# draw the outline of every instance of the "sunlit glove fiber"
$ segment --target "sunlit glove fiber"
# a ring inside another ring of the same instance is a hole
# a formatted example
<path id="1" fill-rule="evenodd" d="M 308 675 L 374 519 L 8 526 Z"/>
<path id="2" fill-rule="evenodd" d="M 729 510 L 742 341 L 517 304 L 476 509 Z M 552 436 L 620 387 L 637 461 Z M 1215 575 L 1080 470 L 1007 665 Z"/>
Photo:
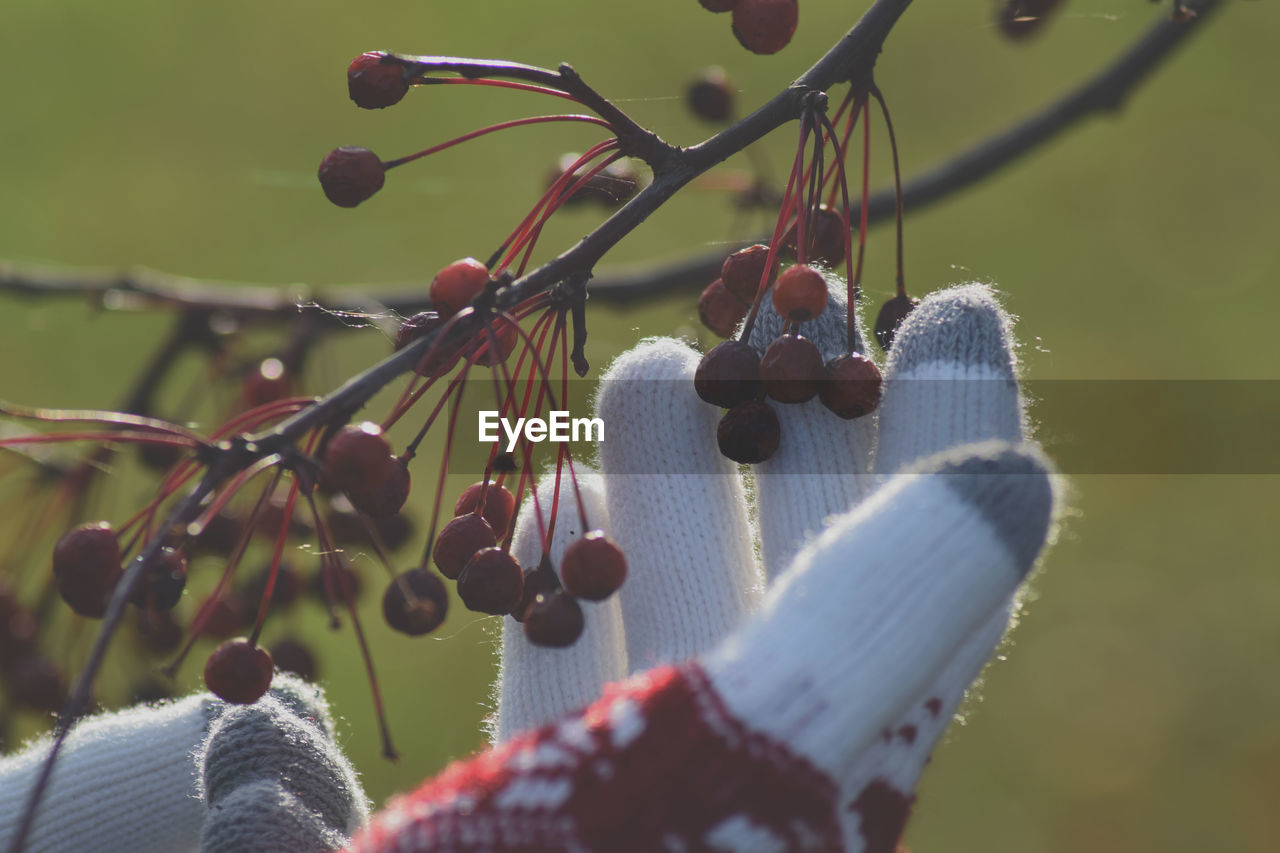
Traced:
<path id="1" fill-rule="evenodd" d="M 212 724 L 196 758 L 201 794 L 208 812 L 200 836 L 201 853 L 267 853 L 273 851 L 312 853 L 341 849 L 367 817 L 367 803 L 354 770 L 334 743 L 332 727 L 322 696 L 312 688 L 294 681 L 289 690 L 276 690 L 250 706 L 229 706 Z"/>
<path id="2" fill-rule="evenodd" d="M 300 799 L 345 797 L 353 803 L 352 821 L 362 821 L 366 814 L 363 791 L 334 746 L 327 704 L 318 690 L 290 676 L 277 674 L 271 692 L 253 707 L 230 706 L 207 694 L 90 717 L 77 723 L 62 750 L 25 849 L 31 853 L 116 853 L 195 851 L 200 849 L 202 828 L 210 814 L 202 797 L 200 759 L 224 740 L 218 735 L 231 729 L 230 720 L 251 713 L 289 737 L 306 732 L 290 742 L 288 767 L 307 763 L 297 755 L 316 753 L 347 769 L 318 778 L 283 777 L 298 782 Z M 32 784 L 47 752 L 49 738 L 40 739 L 20 753 L 0 761 L 0 847 L 6 846 L 20 819 Z M 223 776 L 234 781 L 266 769 L 270 753 L 257 748 L 234 752 L 237 769 Z M 255 849 L 331 850 L 347 840 L 334 836 L 329 847 L 290 846 Z M 208 822 L 216 825 L 225 805 Z"/>
<path id="3" fill-rule="evenodd" d="M 507 619 L 497 736 L 554 719 L 539 730 L 516 735 L 484 755 L 454 766 L 413 794 L 398 799 L 351 845 L 357 851 L 498 850 L 846 850 L 889 853 L 902 832 L 920 770 L 965 690 L 989 657 L 1007 624 L 1014 593 L 1044 545 L 1053 516 L 1054 482 L 1039 451 L 1025 444 L 1007 320 L 985 288 L 968 285 L 927 298 L 899 331 L 879 422 L 842 422 L 811 403 L 783 409 L 782 452 L 755 474 L 765 568 L 778 578 L 752 617 L 757 580 L 742 484 L 714 447 L 715 410 L 695 398 L 690 384 L 698 355 L 674 341 L 651 341 L 619 359 L 604 379 L 597 410 L 606 423 L 601 476 L 582 478 L 589 523 L 606 527 L 627 553 L 631 571 L 617 603 L 583 604 L 595 632 L 567 651 L 530 649 Z M 843 323 L 816 334 L 820 348 L 830 356 Z M 583 711 L 565 713 L 595 686 L 605 694 Z M 575 518 L 571 491 L 564 484 L 562 518 Z M 622 665 L 639 675 L 604 687 Z M 565 530 L 552 548 L 556 558 L 575 531 Z M 874 477 L 885 481 L 852 512 Z M 530 548 L 528 518 L 516 541 Z M 600 647 L 624 637 L 626 650 Z"/>

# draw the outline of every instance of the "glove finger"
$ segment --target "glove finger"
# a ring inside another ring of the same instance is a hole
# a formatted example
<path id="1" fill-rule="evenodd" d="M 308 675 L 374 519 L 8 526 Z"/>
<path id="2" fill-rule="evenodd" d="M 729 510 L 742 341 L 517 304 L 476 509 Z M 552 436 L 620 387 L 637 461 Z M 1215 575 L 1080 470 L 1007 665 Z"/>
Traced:
<path id="1" fill-rule="evenodd" d="M 997 438 L 1019 443 L 1026 436 L 1025 419 L 1016 379 L 1016 364 L 1010 319 L 987 286 L 969 283 L 926 296 L 899 328 L 886 366 L 884 395 L 880 410 L 875 470 L 881 477 L 894 473 L 915 461 L 956 445 Z"/>
<path id="2" fill-rule="evenodd" d="M 510 616 L 503 619 L 500 670 L 496 687 L 497 711 L 491 723 L 491 741 L 499 744 L 519 732 L 539 726 L 593 700 L 606 683 L 622 677 L 627 670 L 620 604 L 616 595 L 601 602 L 580 601 L 586 619 L 582 636 L 569 648 L 544 648 L 533 645 L 525 636 L 523 625 Z M 566 547 L 584 534 L 577 508 L 577 500 L 567 469 L 562 475 L 556 527 L 552 538 L 551 559 L 558 568 Z M 526 500 L 519 515 L 511 553 L 522 566 L 537 566 L 543 551 L 531 501 Z M 604 482 L 600 476 L 584 466 L 575 466 L 586 517 L 592 528 L 609 529 Z M 539 484 L 539 500 L 544 519 L 549 515 L 555 477 L 547 477 Z"/>
<path id="3" fill-rule="evenodd" d="M 760 586 L 743 486 L 736 465 L 719 453 L 715 436 L 720 411 L 696 397 L 692 380 L 700 356 L 686 345 L 671 339 L 655 339 L 643 343 L 617 359 L 601 380 L 595 408 L 606 425 L 599 458 L 608 483 L 606 498 L 613 539 L 622 547 L 629 565 L 628 579 L 619 592 L 625 628 L 629 670 L 633 672 L 664 662 L 682 660 L 710 648 L 743 619 Z"/>
<path id="4" fill-rule="evenodd" d="M 1048 534 L 1055 495 L 1046 461 L 1035 449 L 991 441 L 927 459 L 923 467 L 898 475 L 854 511 L 842 517 L 802 552 L 769 592 L 760 614 L 704 664 L 728 707 L 747 724 L 775 738 L 841 780 L 859 757 L 936 679 L 960 643 L 1000 611 L 1030 569 Z"/>
<path id="5" fill-rule="evenodd" d="M 863 499 L 872 487 L 870 461 L 876 433 L 874 414 L 848 421 L 831 413 L 817 398 L 798 404 L 770 403 L 779 419 L 781 437 L 777 452 L 766 462 L 753 466 L 757 514 L 766 582 L 771 582 L 790 562 L 805 542 L 823 529 L 829 516 L 847 511 Z M 825 362 L 849 352 L 844 282 L 830 276 L 828 308 L 818 317 L 800 326 L 800 333 L 814 342 Z M 767 300 L 762 306 L 749 342 L 761 355 L 783 331 L 784 321 Z M 855 350 L 865 352 L 860 320 L 855 311 Z"/>
<path id="6" fill-rule="evenodd" d="M 242 828 L 255 824 L 265 833 L 275 810 L 282 826 L 293 826 L 283 814 L 301 802 L 307 818 L 301 822 L 296 845 L 271 849 L 317 850 L 335 848 L 315 846 L 315 839 L 343 836 L 357 829 L 367 818 L 367 804 L 355 772 L 323 728 L 309 722 L 310 712 L 299 714 L 296 708 L 309 699 L 295 692 L 283 702 L 276 692 L 251 705 L 230 706 L 213 722 L 197 759 L 203 796 L 210 815 L 202 831 L 201 842 L 204 851 L 245 849 Z M 258 785 L 275 786 L 284 783 L 291 795 L 286 802 L 244 795 L 244 789 L 258 790 Z"/>
<path id="7" fill-rule="evenodd" d="M 141 706 L 79 720 L 62 748 L 26 846 L 32 850 L 92 850 L 110 853 L 129 851 L 171 851 L 196 849 L 205 812 L 197 796 L 197 772 L 191 755 L 204 738 L 211 720 L 224 706 L 207 694 L 153 707 Z M 7 849 L 27 804 L 28 794 L 42 768 L 50 742 L 44 738 L 22 752 L 0 760 L 0 849 Z"/>

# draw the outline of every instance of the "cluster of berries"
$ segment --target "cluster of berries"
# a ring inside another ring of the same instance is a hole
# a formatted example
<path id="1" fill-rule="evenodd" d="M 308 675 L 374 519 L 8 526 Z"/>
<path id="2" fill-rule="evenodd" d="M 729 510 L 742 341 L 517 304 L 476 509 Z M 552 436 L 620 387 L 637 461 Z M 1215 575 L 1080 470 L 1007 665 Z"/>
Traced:
<path id="1" fill-rule="evenodd" d="M 795 31 L 798 20 L 798 0 L 699 0 L 700 4 L 710 11 L 718 13 L 732 12 L 732 31 L 742 46 L 754 53 L 764 55 L 777 53 L 789 43 Z"/>
<path id="2" fill-rule="evenodd" d="M 779 421 L 766 400 L 795 405 L 818 397 L 826 408 L 843 419 L 857 418 L 872 412 L 879 403 L 881 375 L 872 360 L 853 349 L 825 363 L 817 345 L 798 332 L 802 324 L 821 316 L 828 306 L 828 284 L 820 267 L 797 262 L 775 278 L 774 269 L 767 269 L 771 255 L 768 245 L 758 244 L 731 254 L 722 266 L 721 277 L 706 290 L 700 305 L 705 320 L 710 312 L 722 324 L 729 315 L 711 306 L 741 306 L 742 313 L 732 323 L 740 322 L 760 287 L 770 288 L 772 306 L 784 322 L 784 329 L 761 354 L 743 338 L 723 341 L 704 355 L 694 376 L 695 390 L 702 400 L 728 410 L 721 420 L 717 435 L 721 453 L 739 463 L 759 463 L 771 457 L 780 443 Z"/>

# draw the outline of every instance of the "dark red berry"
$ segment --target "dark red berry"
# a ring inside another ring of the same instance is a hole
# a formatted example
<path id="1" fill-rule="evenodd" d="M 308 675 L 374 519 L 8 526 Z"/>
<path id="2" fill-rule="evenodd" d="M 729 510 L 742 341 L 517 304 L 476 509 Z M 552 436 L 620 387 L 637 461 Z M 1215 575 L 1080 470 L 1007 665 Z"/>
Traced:
<path id="1" fill-rule="evenodd" d="M 1050 14 L 1059 4 L 1060 0 L 1006 0 L 997 7 L 997 22 L 1005 36 L 1014 39 L 1021 39 L 1031 35 L 1040 30 Z"/>
<path id="2" fill-rule="evenodd" d="M 10 590 L 0 590 L 0 670 L 7 668 L 21 658 L 34 652 L 36 647 L 37 623 L 34 613 L 24 606 Z"/>
<path id="3" fill-rule="evenodd" d="M 390 584 L 383 597 L 383 614 L 388 625 L 394 629 L 411 636 L 419 636 L 433 631 L 443 623 L 447 614 L 448 596 L 446 586 L 439 576 L 423 567 L 399 574 Z"/>
<path id="4" fill-rule="evenodd" d="M 689 108 L 698 117 L 711 122 L 724 122 L 732 116 L 733 112 L 734 91 L 723 68 L 714 66 L 703 71 L 701 75 L 690 84 L 686 92 L 686 101 Z"/>
<path id="5" fill-rule="evenodd" d="M 291 393 L 291 382 L 287 369 L 281 360 L 276 358 L 267 358 L 256 365 L 245 376 L 241 384 L 241 397 L 246 408 L 253 408 L 288 397 Z"/>
<path id="6" fill-rule="evenodd" d="M 788 44 L 796 28 L 798 20 L 798 0 L 739 0 L 733 8 L 732 29 L 739 42 L 751 52 L 762 55 L 769 55 L 778 52 Z"/>
<path id="7" fill-rule="evenodd" d="M 722 454 L 735 462 L 753 464 L 765 461 L 776 452 L 780 438 L 780 427 L 776 414 L 764 401 L 750 400 L 728 410 L 719 423 L 717 430 L 718 445 Z"/>
<path id="8" fill-rule="evenodd" d="M 444 342 L 437 339 L 423 356 L 423 360 L 414 370 L 423 377 L 442 375 L 451 369 L 466 347 L 466 343 Z M 404 320 L 397 334 L 395 345 L 395 351 L 402 349 L 426 334 L 445 325 L 447 320 L 439 311 L 422 311 Z"/>
<path id="9" fill-rule="evenodd" d="M 699 0 L 699 3 L 706 9 L 714 13 L 728 12 L 732 10 L 739 0 Z"/>
<path id="10" fill-rule="evenodd" d="M 699 299 L 698 310 L 701 323 L 721 338 L 730 338 L 735 332 L 738 325 L 746 315 L 750 305 L 731 292 L 724 284 L 722 279 L 717 279 L 704 290 Z"/>
<path id="11" fill-rule="evenodd" d="M 154 655 L 166 655 L 178 648 L 184 637 L 183 627 L 173 618 L 172 612 L 142 610 L 137 612 L 136 630 L 138 639 L 145 650 Z M 239 626 L 235 624 L 228 633 L 234 632 Z"/>
<path id="12" fill-rule="evenodd" d="M 370 546 L 374 544 L 373 533 L 378 536 L 382 545 L 391 550 L 399 549 L 412 535 L 414 527 L 412 520 L 402 512 L 380 519 L 369 519 L 370 524 L 361 518 L 347 496 L 339 494 L 330 500 L 326 520 L 331 536 L 336 544 Z"/>
<path id="13" fill-rule="evenodd" d="M 891 347 L 898 328 L 917 304 L 917 300 L 904 295 L 894 297 L 886 301 L 881 307 L 878 313 L 874 330 L 877 341 L 882 349 L 887 352 Z"/>
<path id="14" fill-rule="evenodd" d="M 507 360 L 515 349 L 519 341 L 519 332 L 517 326 L 507 318 L 498 317 L 492 321 L 491 326 L 497 345 L 495 350 L 487 332 L 481 331 L 477 336 L 473 345 L 476 353 L 475 364 L 493 367 Z"/>
<path id="15" fill-rule="evenodd" d="M 750 303 L 754 300 L 760 286 L 769 252 L 768 246 L 757 244 L 743 249 L 728 256 L 721 267 L 721 278 L 728 289 L 741 300 Z M 770 274 L 769 283 L 773 282 L 776 272 L 776 258 L 774 268 Z"/>
<path id="16" fill-rule="evenodd" d="M 105 614 L 108 600 L 121 574 L 121 556 L 115 532 L 108 522 L 101 521 L 82 525 L 63 535 L 56 544 L 53 553 L 53 575 L 60 595 L 78 614 L 93 618 L 100 618 Z"/>
<path id="17" fill-rule="evenodd" d="M 494 530 L 484 518 L 473 513 L 466 513 L 450 520 L 441 531 L 432 547 L 432 559 L 442 574 L 452 580 L 457 580 L 469 560 L 480 550 L 493 547 L 497 541 Z"/>
<path id="18" fill-rule="evenodd" d="M 325 156 L 320 165 L 318 175 L 324 193 L 331 202 L 341 207 L 353 208 L 377 193 L 385 183 L 385 169 L 378 156 L 368 149 L 355 146 L 343 146 L 335 149 Z"/>
<path id="19" fill-rule="evenodd" d="M 773 288 L 772 299 L 775 310 L 783 317 L 795 322 L 804 322 L 819 316 L 825 309 L 828 299 L 828 292 L 825 280 L 818 270 L 806 264 L 797 264 L 784 271 Z"/>
<path id="20" fill-rule="evenodd" d="M 5 681 L 9 698 L 15 705 L 42 712 L 51 713 L 59 711 L 67 698 L 66 681 L 55 663 L 42 655 L 35 654 L 22 657 L 7 673 Z"/>
<path id="21" fill-rule="evenodd" d="M 393 457 L 390 463 L 383 468 L 378 479 L 364 488 L 347 492 L 353 507 L 374 519 L 385 519 L 394 516 L 401 511 L 411 490 L 411 478 L 406 466 L 401 462 Z"/>
<path id="22" fill-rule="evenodd" d="M 273 659 L 267 650 L 253 644 L 246 638 L 241 637 L 225 641 L 212 652 L 206 663 L 204 674 L 205 686 L 214 694 L 226 702 L 237 704 L 250 704 L 258 700 L 269 689 L 273 675 Z"/>
<path id="23" fill-rule="evenodd" d="M 483 482 L 478 482 L 466 488 L 455 503 L 454 512 L 456 517 L 473 511 L 479 503 L 482 490 L 485 494 L 485 503 L 482 515 L 489 524 L 496 538 L 501 539 L 508 533 L 515 510 L 515 497 L 506 487 L 490 482 L 485 492 Z"/>
<path id="24" fill-rule="evenodd" d="M 509 613 L 519 604 L 523 590 L 523 572 L 514 558 L 500 547 L 490 547 L 477 552 L 467 563 L 458 579 L 457 587 L 460 598 L 468 609 L 479 612 L 498 615 Z"/>
<path id="25" fill-rule="evenodd" d="M 301 642 L 293 638 L 282 638 L 272 645 L 270 652 L 275 665 L 280 671 L 293 673 L 306 681 L 315 681 L 318 671 L 315 657 L 309 649 Z"/>
<path id="26" fill-rule="evenodd" d="M 337 555 L 337 558 L 323 561 L 319 571 L 312 575 L 308 591 L 319 600 L 326 603 L 338 603 L 346 601 L 348 596 L 353 601 L 359 596 L 362 586 L 359 574 L 350 566 L 342 555 Z"/>
<path id="27" fill-rule="evenodd" d="M 823 382 L 820 386 L 819 395 L 824 406 L 839 417 L 847 420 L 863 416 L 875 410 L 880 401 L 882 380 L 881 374 L 875 363 L 860 353 L 854 352 L 834 359 L 827 363 Z"/>
<path id="28" fill-rule="evenodd" d="M 820 263 L 832 269 L 845 259 L 845 236 L 847 230 L 841 213 L 823 204 L 815 211 L 811 221 L 806 224 L 806 257 L 809 263 Z M 797 237 L 798 229 L 794 222 L 783 238 L 783 245 L 792 256 L 798 257 Z"/>
<path id="29" fill-rule="evenodd" d="M 561 648 L 572 645 L 581 635 L 584 628 L 584 616 L 581 607 L 573 597 L 562 591 L 538 594 L 530 605 L 523 619 L 526 637 L 535 645 L 546 647 Z"/>
<path id="30" fill-rule="evenodd" d="M 385 53 L 376 51 L 362 53 L 350 63 L 347 73 L 349 96 L 359 107 L 366 109 L 377 109 L 389 107 L 399 102 L 409 90 L 409 84 L 405 78 L 404 69 Z"/>
<path id="31" fill-rule="evenodd" d="M 326 448 L 325 461 L 327 478 L 334 487 L 351 494 L 373 488 L 380 483 L 384 476 L 383 470 L 394 463 L 394 457 L 390 446 L 377 423 L 367 422 L 346 425 L 331 437 Z"/>
<path id="32" fill-rule="evenodd" d="M 760 358 L 753 348 L 739 340 L 728 340 L 719 344 L 702 357 L 694 376 L 694 388 L 699 397 L 706 402 L 724 408 L 729 408 L 758 396 L 761 389 Z"/>
<path id="33" fill-rule="evenodd" d="M 466 306 L 482 291 L 489 280 L 488 268 L 478 260 L 468 257 L 449 264 L 438 272 L 429 286 L 429 299 L 444 317 L 453 315 Z"/>
<path id="34" fill-rule="evenodd" d="M 184 590 L 187 578 L 187 561 L 183 553 L 174 549 L 165 547 L 143 568 L 143 576 L 135 586 L 131 601 L 140 608 L 156 611 L 167 611 L 175 607 Z"/>
<path id="35" fill-rule="evenodd" d="M 279 608 L 284 608 L 295 602 L 301 594 L 304 584 L 301 574 L 290 562 L 283 560 L 278 564 L 271 600 L 271 606 Z M 250 579 L 244 590 L 243 597 L 252 602 L 259 602 L 265 594 L 272 566 L 268 563 L 260 568 Z"/>
<path id="36" fill-rule="evenodd" d="M 561 589 L 559 580 L 547 561 L 543 565 L 533 568 L 525 569 L 523 573 L 523 587 L 521 600 L 511 612 L 511 616 L 518 621 L 523 621 L 525 614 L 538 596 L 544 594 L 549 595 Z"/>
<path id="37" fill-rule="evenodd" d="M 593 530 L 573 542 L 567 547 L 561 562 L 560 573 L 565 590 L 573 596 L 593 601 L 603 600 L 614 593 L 624 583 L 627 573 L 627 564 L 622 551 L 617 544 L 600 530 Z"/>
<path id="38" fill-rule="evenodd" d="M 242 534 L 242 522 L 230 511 L 225 508 L 210 519 L 198 536 L 191 543 L 192 553 L 209 554 L 226 557 L 233 552 Z"/>
<path id="39" fill-rule="evenodd" d="M 238 594 L 232 591 L 227 591 L 216 599 L 212 599 L 212 595 L 201 605 L 201 611 L 208 607 L 207 619 L 199 630 L 201 635 L 216 638 L 224 638 L 232 635 L 242 627 L 250 616 L 250 611 Z"/>
<path id="40" fill-rule="evenodd" d="M 761 360 L 761 378 L 766 395 L 777 402 L 791 404 L 801 403 L 812 399 L 818 393 L 818 386 L 824 374 L 824 364 L 819 350 L 808 338 L 794 334 L 784 334 L 775 339 L 766 350 Z"/>

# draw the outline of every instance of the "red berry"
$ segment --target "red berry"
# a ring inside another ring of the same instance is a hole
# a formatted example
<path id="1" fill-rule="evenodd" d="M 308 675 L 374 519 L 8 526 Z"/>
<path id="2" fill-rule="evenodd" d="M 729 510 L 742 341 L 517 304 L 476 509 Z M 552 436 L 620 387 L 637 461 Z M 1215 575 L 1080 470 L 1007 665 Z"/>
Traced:
<path id="1" fill-rule="evenodd" d="M 756 244 L 733 253 L 726 258 L 721 267 L 721 279 L 728 290 L 741 300 L 749 304 L 753 301 L 759 288 L 769 253 L 769 247 L 762 244 Z M 775 275 L 771 272 L 769 282 L 773 281 Z"/>
<path id="2" fill-rule="evenodd" d="M 22 604 L 12 592 L 6 589 L 0 589 L 0 669 L 6 668 L 22 657 L 34 652 L 36 648 L 37 630 L 37 622 L 34 614 Z"/>
<path id="3" fill-rule="evenodd" d="M 122 557 L 115 532 L 108 522 L 101 521 L 82 525 L 63 535 L 56 544 L 53 553 L 53 572 L 56 585 L 63 599 L 80 615 L 99 619 L 105 614 L 108 601 L 116 583 L 122 574 L 121 563 Z"/>
<path id="4" fill-rule="evenodd" d="M 616 543 L 599 530 L 593 530 L 567 547 L 561 563 L 561 577 L 566 591 L 576 597 L 594 601 L 603 600 L 615 592 L 625 580 L 627 572 L 626 558 Z"/>
<path id="5" fill-rule="evenodd" d="M 489 524 L 496 538 L 501 539 L 507 534 L 515 511 L 515 497 L 506 487 L 490 482 L 485 495 L 485 503 L 482 515 Z M 455 503 L 454 512 L 456 517 L 473 511 L 479 503 L 481 494 L 484 489 L 484 482 L 478 482 L 466 488 Z"/>
<path id="6" fill-rule="evenodd" d="M 754 349 L 742 341 L 728 340 L 719 344 L 703 356 L 695 373 L 694 382 L 695 391 L 702 400 L 723 408 L 729 408 L 756 397 L 761 389 L 760 368 L 760 359 Z"/>
<path id="7" fill-rule="evenodd" d="M 246 408 L 253 408 L 288 397 L 291 392 L 291 381 L 287 370 L 283 362 L 276 358 L 267 358 L 253 368 L 244 378 L 241 385 L 241 396 Z"/>
<path id="8" fill-rule="evenodd" d="M 794 334 L 784 334 L 775 339 L 769 346 L 761 360 L 761 376 L 765 392 L 770 398 L 778 402 L 791 404 L 804 402 L 813 398 L 818 392 L 818 386 L 824 374 L 824 364 L 820 353 L 815 345 L 807 338 Z"/>
<path id="9" fill-rule="evenodd" d="M 373 519 L 386 519 L 394 516 L 400 512 L 406 502 L 411 490 L 411 478 L 406 466 L 393 456 L 379 474 L 377 479 L 363 488 L 348 492 L 348 498 L 356 509 Z"/>
<path id="10" fill-rule="evenodd" d="M 523 587 L 521 600 L 511 612 L 511 616 L 517 621 L 523 622 L 526 613 L 540 595 L 550 595 L 560 590 L 561 586 L 557 577 L 549 566 L 549 561 L 540 566 L 523 570 Z"/>
<path id="11" fill-rule="evenodd" d="M 330 438 L 326 450 L 325 463 L 328 480 L 335 488 L 351 493 L 369 489 L 381 481 L 384 469 L 395 460 L 390 445 L 385 438 L 379 425 L 367 421 L 357 424 L 347 424 Z"/>
<path id="12" fill-rule="evenodd" d="M 399 102 L 409 90 L 409 84 L 405 78 L 404 69 L 385 53 L 376 51 L 363 53 L 351 62 L 347 72 L 349 96 L 359 107 L 366 109 L 377 109 L 391 106 Z"/>
<path id="13" fill-rule="evenodd" d="M 383 614 L 388 625 L 394 629 L 411 636 L 419 636 L 433 631 L 444 622 L 448 607 L 448 594 L 444 582 L 435 574 L 424 568 L 419 568 L 402 573 L 391 582 L 383 596 Z"/>
<path id="14" fill-rule="evenodd" d="M 424 360 L 415 369 L 418 374 L 425 377 L 442 375 L 450 370 L 466 347 L 465 343 L 443 343 L 438 339 L 424 355 Z M 395 343 L 395 352 L 402 349 L 434 329 L 444 326 L 447 321 L 438 311 L 422 311 L 403 321 L 397 335 Z"/>
<path id="15" fill-rule="evenodd" d="M 904 295 L 892 298 L 885 302 L 878 313 L 874 330 L 878 343 L 886 353 L 891 347 L 898 328 L 915 307 L 918 301 Z"/>
<path id="16" fill-rule="evenodd" d="M 54 662 L 42 655 L 34 654 L 20 659 L 6 674 L 5 681 L 9 698 L 15 705 L 52 714 L 60 710 L 67 697 L 66 683 L 60 670 Z"/>
<path id="17" fill-rule="evenodd" d="M 227 702 L 237 704 L 250 704 L 258 700 L 269 689 L 273 675 L 273 660 L 267 650 L 251 643 L 248 639 L 241 637 L 224 642 L 216 648 L 207 660 L 204 672 L 205 686 L 217 696 Z"/>
<path id="18" fill-rule="evenodd" d="M 452 580 L 457 580 L 469 560 L 481 549 L 493 547 L 496 543 L 495 532 L 484 518 L 473 513 L 466 513 L 450 520 L 439 533 L 432 549 L 432 559 L 442 574 Z"/>
<path id="19" fill-rule="evenodd" d="M 746 315 L 749 305 L 731 292 L 725 285 L 722 279 L 717 279 L 703 291 L 699 299 L 698 310 L 701 322 L 716 335 L 722 338 L 728 338 L 733 335 L 738 325 Z"/>
<path id="20" fill-rule="evenodd" d="M 187 576 L 187 561 L 182 552 L 167 547 L 162 549 L 143 569 L 143 576 L 135 586 L 131 600 L 138 607 L 154 611 L 169 611 L 177 604 L 185 587 Z"/>
<path id="21" fill-rule="evenodd" d="M 686 101 L 689 108 L 696 116 L 710 122 L 724 122 L 732 116 L 733 111 L 734 91 L 723 68 L 715 66 L 704 70 L 699 77 L 690 84 L 686 92 Z"/>
<path id="22" fill-rule="evenodd" d="M 820 385 L 820 398 L 824 406 L 838 416 L 847 420 L 863 416 L 873 411 L 880 402 L 882 378 L 879 369 L 870 359 L 859 353 L 854 352 L 829 361 L 826 366 L 824 380 Z"/>
<path id="23" fill-rule="evenodd" d="M 349 597 L 352 602 L 357 599 L 362 589 L 360 576 L 348 563 L 345 557 L 339 553 L 335 559 L 324 561 L 319 571 L 312 575 L 308 591 L 319 600 L 326 603 L 344 602 Z"/>
<path id="24" fill-rule="evenodd" d="M 476 259 L 468 257 L 454 262 L 443 268 L 435 277 L 429 286 L 429 298 L 443 316 L 448 317 L 465 307 L 482 291 L 489 280 L 488 268 Z"/>
<path id="25" fill-rule="evenodd" d="M 308 647 L 298 640 L 291 638 L 282 638 L 272 645 L 270 653 L 276 667 L 283 672 L 291 672 L 306 681 L 314 681 L 318 673 L 315 657 Z"/>
<path id="26" fill-rule="evenodd" d="M 497 343 L 497 350 L 493 349 L 487 332 L 482 331 L 478 334 L 474 344 L 476 355 L 475 364 L 493 367 L 507 360 L 515 349 L 520 339 L 518 328 L 513 322 L 503 317 L 495 317 L 490 325 Z"/>
<path id="27" fill-rule="evenodd" d="M 806 257 L 810 263 L 819 263 L 832 269 L 845 259 L 845 236 L 847 229 L 840 213 L 822 204 L 815 212 L 811 222 L 806 224 Z M 783 238 L 783 244 L 793 256 L 797 256 L 797 227 L 794 222 Z"/>
<path id="28" fill-rule="evenodd" d="M 768 246 L 757 244 L 738 251 L 727 257 L 721 268 L 721 277 L 726 287 L 741 300 L 750 303 L 754 300 L 760 286 L 769 252 Z M 773 281 L 776 271 L 776 258 L 775 269 L 770 273 L 769 284 Z"/>
<path id="29" fill-rule="evenodd" d="M 365 148 L 354 146 L 342 146 L 331 151 L 323 159 L 317 172 L 325 196 L 334 204 L 346 208 L 353 208 L 377 193 L 385 183 L 385 168 L 377 155 Z"/>
<path id="30" fill-rule="evenodd" d="M 498 615 L 509 613 L 519 604 L 523 591 L 523 573 L 518 563 L 503 548 L 491 547 L 477 552 L 467 563 L 458 579 L 457 588 L 464 605 L 474 611 Z"/>
<path id="31" fill-rule="evenodd" d="M 525 613 L 523 621 L 526 637 L 535 645 L 546 647 L 561 648 L 572 645 L 581 635 L 584 628 L 584 616 L 581 607 L 573 597 L 562 591 L 538 594 Z"/>
<path id="32" fill-rule="evenodd" d="M 282 560 L 277 567 L 271 598 L 271 606 L 275 608 L 284 608 L 294 603 L 301 594 L 304 584 L 301 574 L 290 562 Z M 265 594 L 272 566 L 268 563 L 263 566 L 250 578 L 243 591 L 243 597 L 250 602 L 259 602 Z"/>
<path id="33" fill-rule="evenodd" d="M 718 446 L 722 454 L 735 462 L 752 464 L 765 461 L 776 452 L 780 439 L 780 425 L 775 413 L 764 401 L 751 400 L 735 406 L 727 411 L 718 424 L 717 435 Z"/>
<path id="34" fill-rule="evenodd" d="M 718 13 L 731 11 L 737 4 L 739 0 L 699 0 L 700 5 L 711 12 Z"/>
<path id="35" fill-rule="evenodd" d="M 732 30 L 743 46 L 754 53 L 764 55 L 774 54 L 786 46 L 794 33 L 798 20 L 798 0 L 739 0 L 733 8 Z"/>
<path id="36" fill-rule="evenodd" d="M 200 635 L 223 639 L 232 635 L 250 618 L 250 612 L 241 598 L 237 593 L 228 591 L 214 601 L 208 613 L 207 618 L 200 630 Z M 212 594 L 201 606 L 201 611 L 207 606 Z"/>
<path id="37" fill-rule="evenodd" d="M 818 270 L 806 264 L 796 264 L 782 273 L 772 291 L 773 306 L 781 316 L 795 322 L 804 322 L 820 315 L 825 309 L 828 299 L 828 292 L 825 280 Z"/>

